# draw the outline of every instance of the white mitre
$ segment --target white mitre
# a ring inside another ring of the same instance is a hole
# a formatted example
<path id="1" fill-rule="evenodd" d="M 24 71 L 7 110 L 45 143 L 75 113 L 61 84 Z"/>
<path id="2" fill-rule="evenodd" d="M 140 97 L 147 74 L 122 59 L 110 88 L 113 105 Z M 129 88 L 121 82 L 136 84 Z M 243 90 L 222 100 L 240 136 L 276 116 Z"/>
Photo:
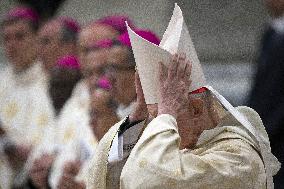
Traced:
<path id="1" fill-rule="evenodd" d="M 267 177 L 267 188 L 273 188 L 273 180 L 272 176 L 276 174 L 280 168 L 280 164 L 271 151 L 269 139 L 264 127 L 253 126 L 244 115 L 235 109 L 226 99 L 210 86 L 207 85 L 201 66 L 192 41 L 183 17 L 182 12 L 179 6 L 176 3 L 171 20 L 159 46 L 153 44 L 139 36 L 128 26 L 128 31 L 138 71 L 140 78 L 143 91 L 145 98 L 147 104 L 153 104 L 158 103 L 159 100 L 157 95 L 158 77 L 158 62 L 163 62 L 166 66 L 169 64 L 170 56 L 176 53 L 186 53 L 187 57 L 192 62 L 192 69 L 191 78 L 192 82 L 189 93 L 203 87 L 207 88 L 224 107 L 226 109 L 236 118 L 236 120 L 242 124 L 244 130 L 252 137 L 256 144 L 256 147 L 263 159 Z M 205 134 L 200 137 L 198 143 L 201 140 L 206 140 L 211 138 Z"/>

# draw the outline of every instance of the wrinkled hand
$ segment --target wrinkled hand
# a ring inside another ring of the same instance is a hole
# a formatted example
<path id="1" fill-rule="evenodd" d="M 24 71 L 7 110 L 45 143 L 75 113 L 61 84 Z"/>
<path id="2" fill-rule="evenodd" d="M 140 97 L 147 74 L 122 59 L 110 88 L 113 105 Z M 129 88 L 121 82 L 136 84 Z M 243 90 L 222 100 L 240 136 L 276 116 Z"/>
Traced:
<path id="1" fill-rule="evenodd" d="M 133 112 L 130 114 L 129 118 L 131 122 L 140 120 L 144 120 L 146 117 L 148 112 L 147 111 L 147 107 L 144 96 L 140 80 L 138 73 L 136 71 L 135 76 L 135 80 L 136 92 L 137 96 L 136 105 Z"/>
<path id="2" fill-rule="evenodd" d="M 176 55 L 176 54 L 171 58 L 171 62 L 168 69 L 164 65 L 163 63 L 160 63 L 159 68 L 159 89 L 158 93 L 160 101 L 158 105 L 158 115 L 165 114 L 169 114 L 177 118 L 179 112 L 185 111 L 188 107 L 188 97 L 189 87 L 191 83 L 190 77 L 191 71 L 191 63 L 186 60 L 185 54 Z"/>
<path id="3" fill-rule="evenodd" d="M 81 165 L 80 161 L 77 161 L 73 162 L 69 162 L 65 164 L 63 174 L 60 180 L 58 185 L 58 189 L 69 189 L 73 188 L 80 189 L 84 189 L 86 188 L 84 183 L 80 182 L 77 182 L 75 179 L 80 170 L 81 166 Z"/>
<path id="4" fill-rule="evenodd" d="M 51 167 L 54 161 L 55 157 L 54 155 L 48 154 L 44 154 L 44 155 L 34 161 L 32 168 L 30 171 L 29 175 L 34 185 L 38 188 L 47 188 L 48 182 L 48 174 Z"/>

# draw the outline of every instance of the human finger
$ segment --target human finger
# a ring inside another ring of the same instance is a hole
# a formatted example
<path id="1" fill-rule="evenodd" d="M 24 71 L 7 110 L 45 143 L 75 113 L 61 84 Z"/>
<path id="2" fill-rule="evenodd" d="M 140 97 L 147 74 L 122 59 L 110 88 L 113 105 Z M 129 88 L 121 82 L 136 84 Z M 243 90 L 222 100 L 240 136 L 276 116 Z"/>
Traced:
<path id="1" fill-rule="evenodd" d="M 145 100 L 143 91 L 139 75 L 137 71 L 135 73 L 135 82 L 137 97 L 137 101 L 141 103 L 145 103 Z"/>
<path id="2" fill-rule="evenodd" d="M 178 59 L 179 57 L 178 56 L 180 55 L 176 54 L 172 56 L 170 66 L 169 64 L 168 73 L 168 78 L 170 79 L 174 79 L 177 73 L 178 65 Z"/>
<path id="3" fill-rule="evenodd" d="M 192 63 L 188 60 L 186 62 L 187 66 L 185 72 L 185 76 L 189 78 L 190 78 L 191 74 L 192 67 Z"/>
<path id="4" fill-rule="evenodd" d="M 187 62 L 185 60 L 185 55 L 181 55 L 178 61 L 178 65 L 177 76 L 179 78 L 184 78 L 185 76 L 185 72 L 187 71 L 185 71 L 187 67 Z"/>
<path id="5" fill-rule="evenodd" d="M 159 82 L 162 83 L 164 82 L 162 81 L 165 81 L 167 77 L 167 69 L 165 65 L 161 62 L 159 62 Z"/>
<path id="6" fill-rule="evenodd" d="M 184 53 L 180 53 L 179 60 L 185 60 L 186 58 L 186 54 Z"/>

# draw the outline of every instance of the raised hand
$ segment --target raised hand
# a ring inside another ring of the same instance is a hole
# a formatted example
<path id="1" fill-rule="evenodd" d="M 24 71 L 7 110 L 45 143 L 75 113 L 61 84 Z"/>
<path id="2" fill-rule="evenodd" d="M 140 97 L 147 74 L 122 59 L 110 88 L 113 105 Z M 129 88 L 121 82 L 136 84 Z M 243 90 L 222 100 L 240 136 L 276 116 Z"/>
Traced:
<path id="1" fill-rule="evenodd" d="M 144 120 L 146 118 L 147 114 L 147 107 L 144 96 L 140 80 L 138 73 L 136 71 L 135 76 L 135 80 L 136 92 L 137 96 L 136 105 L 133 112 L 131 114 L 129 118 L 130 118 L 130 121 Z"/>
<path id="2" fill-rule="evenodd" d="M 188 106 L 188 97 L 189 87 L 191 83 L 190 77 L 191 71 L 191 64 L 186 58 L 185 54 L 176 54 L 172 56 L 170 64 L 167 69 L 161 61 L 159 64 L 159 83 L 158 94 L 160 100 L 158 106 L 158 115 L 165 114 L 169 114 L 177 118 L 179 112 L 184 111 Z"/>

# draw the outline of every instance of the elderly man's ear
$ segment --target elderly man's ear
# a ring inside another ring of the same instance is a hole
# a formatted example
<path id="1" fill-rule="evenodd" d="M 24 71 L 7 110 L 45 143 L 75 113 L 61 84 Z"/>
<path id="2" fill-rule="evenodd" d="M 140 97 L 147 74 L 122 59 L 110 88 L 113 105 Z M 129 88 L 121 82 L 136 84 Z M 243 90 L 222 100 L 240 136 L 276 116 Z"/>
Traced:
<path id="1" fill-rule="evenodd" d="M 202 99 L 198 98 L 191 98 L 191 103 L 193 111 L 193 116 L 194 118 L 198 118 L 203 115 L 204 111 L 204 101 Z"/>

